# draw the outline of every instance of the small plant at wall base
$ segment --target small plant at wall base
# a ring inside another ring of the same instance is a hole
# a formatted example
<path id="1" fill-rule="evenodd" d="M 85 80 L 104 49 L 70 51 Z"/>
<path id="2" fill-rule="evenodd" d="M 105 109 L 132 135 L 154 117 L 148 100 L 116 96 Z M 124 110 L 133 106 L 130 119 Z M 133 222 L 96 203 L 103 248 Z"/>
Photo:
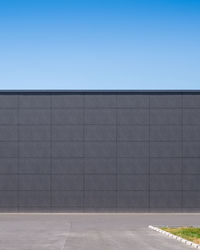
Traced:
<path id="1" fill-rule="evenodd" d="M 197 243 L 195 244 L 200 244 L 200 228 L 192 227 L 182 227 L 174 228 L 162 227 L 164 228 L 160 228 L 165 231 L 166 231 L 175 235 L 183 238 L 192 242 Z"/>

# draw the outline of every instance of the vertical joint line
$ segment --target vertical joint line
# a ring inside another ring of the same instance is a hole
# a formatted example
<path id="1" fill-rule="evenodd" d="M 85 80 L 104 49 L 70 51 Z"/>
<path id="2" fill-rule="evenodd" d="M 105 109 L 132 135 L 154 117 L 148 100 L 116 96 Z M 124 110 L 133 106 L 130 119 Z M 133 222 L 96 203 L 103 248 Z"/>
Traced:
<path id="1" fill-rule="evenodd" d="M 53 208 L 52 195 L 53 195 L 52 192 L 52 171 L 53 173 L 52 168 L 52 95 L 53 95 L 51 92 L 50 97 L 50 207 L 51 211 Z"/>
<path id="2" fill-rule="evenodd" d="M 19 135 L 20 137 L 19 132 L 20 134 L 19 129 L 20 129 L 19 125 L 20 127 L 19 120 L 19 106 L 20 98 L 20 94 L 18 94 L 17 97 L 17 210 L 19 213 L 20 207 L 20 185 L 19 181 L 20 177 L 20 164 L 19 166 L 20 162 L 20 142 L 19 142 L 20 140 Z"/>
<path id="3" fill-rule="evenodd" d="M 183 211 L 183 93 L 181 93 L 181 211 Z"/>
<path id="4" fill-rule="evenodd" d="M 148 100 L 148 209 L 150 212 L 150 159 L 151 161 L 150 156 L 150 125 L 151 127 L 150 120 L 150 95 L 149 93 Z"/>
<path id="5" fill-rule="evenodd" d="M 83 124 L 82 122 L 83 126 L 83 198 L 82 203 L 83 201 L 82 208 L 85 213 L 85 171 L 86 173 L 85 168 L 86 161 L 85 156 L 85 107 L 86 109 L 85 100 L 85 93 L 83 93 Z"/>

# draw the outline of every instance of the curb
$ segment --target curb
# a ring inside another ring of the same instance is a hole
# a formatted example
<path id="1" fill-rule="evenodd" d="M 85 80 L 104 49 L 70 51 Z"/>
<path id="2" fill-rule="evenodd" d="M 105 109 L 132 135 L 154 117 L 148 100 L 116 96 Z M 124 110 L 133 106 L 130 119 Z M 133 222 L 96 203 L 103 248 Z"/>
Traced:
<path id="1" fill-rule="evenodd" d="M 200 245 L 184 239 L 178 236 L 172 234 L 161 229 L 160 228 L 149 225 L 148 228 L 152 229 L 153 230 L 163 234 L 169 237 L 185 244 L 197 249 L 200 249 Z"/>

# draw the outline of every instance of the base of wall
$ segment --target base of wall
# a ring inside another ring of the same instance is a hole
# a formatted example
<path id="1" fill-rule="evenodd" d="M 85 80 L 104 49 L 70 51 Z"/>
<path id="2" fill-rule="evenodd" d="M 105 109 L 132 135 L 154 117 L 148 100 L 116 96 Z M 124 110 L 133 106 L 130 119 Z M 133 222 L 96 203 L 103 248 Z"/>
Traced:
<path id="1" fill-rule="evenodd" d="M 55 207 L 51 208 L 39 207 L 23 207 L 17 208 L 3 207 L 5 208 L 0 208 L 0 213 L 32 213 L 30 212 L 39 213 L 200 213 L 200 208 L 188 208 L 184 209 L 178 208 L 170 208 L 172 209 L 167 208 L 163 208 L 157 209 L 159 208 L 153 209 L 154 208 L 149 209 L 145 208 L 124 208 L 126 209 L 118 208 L 119 209 L 113 208 L 83 208 L 85 209 L 79 208 L 67 208 Z"/>

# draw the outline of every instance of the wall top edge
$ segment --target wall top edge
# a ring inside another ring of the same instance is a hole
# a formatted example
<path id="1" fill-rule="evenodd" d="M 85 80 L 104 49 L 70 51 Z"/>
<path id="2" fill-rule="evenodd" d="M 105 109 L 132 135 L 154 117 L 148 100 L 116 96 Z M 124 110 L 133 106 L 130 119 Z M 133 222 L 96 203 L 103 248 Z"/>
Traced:
<path id="1" fill-rule="evenodd" d="M 77 94 L 75 93 L 84 94 L 200 94 L 200 89 L 198 90 L 155 90 L 109 90 L 64 90 L 39 90 L 25 90 L 27 89 L 16 90 L 12 89 L 14 90 L 0 90 L 0 94 Z"/>

